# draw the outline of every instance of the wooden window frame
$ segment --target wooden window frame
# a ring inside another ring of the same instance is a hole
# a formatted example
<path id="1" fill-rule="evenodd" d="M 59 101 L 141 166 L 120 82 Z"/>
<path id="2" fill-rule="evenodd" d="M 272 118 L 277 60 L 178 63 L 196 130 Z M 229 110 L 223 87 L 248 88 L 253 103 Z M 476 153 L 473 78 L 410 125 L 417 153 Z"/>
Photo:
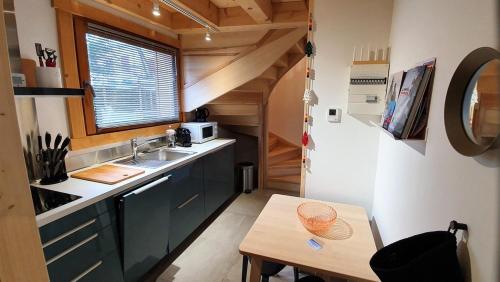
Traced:
<path id="1" fill-rule="evenodd" d="M 174 54 L 176 63 L 177 95 L 180 102 L 180 79 L 179 50 L 175 47 L 135 34 L 126 31 L 119 28 L 107 25 L 87 18 L 79 17 L 74 17 L 74 22 L 75 42 L 77 55 L 80 83 L 81 87 L 84 87 L 86 81 L 90 81 L 90 74 L 86 35 L 89 31 L 88 23 L 93 23 L 110 29 L 117 32 L 125 34 L 157 44 L 166 48 L 174 50 Z M 110 128 L 97 128 L 95 114 L 92 91 L 87 87 L 85 90 L 85 95 L 83 101 L 84 116 L 87 135 L 93 135 L 142 128 L 168 124 L 175 124 L 179 122 L 182 113 L 179 111 L 177 120 L 165 122 L 157 122 L 123 126 Z M 129 44 L 161 52 L 161 48 L 152 46 L 123 38 L 115 38 L 111 35 L 110 38 L 116 40 Z"/>
<path id="2" fill-rule="evenodd" d="M 180 99 L 180 122 L 185 120 L 183 109 L 181 86 L 183 85 L 182 68 L 182 50 L 180 50 L 180 39 L 164 34 L 123 18 L 76 1 L 60 0 L 53 0 L 53 6 L 56 11 L 56 19 L 59 41 L 59 47 L 61 66 L 63 76 L 64 86 L 70 88 L 80 88 L 80 82 L 77 59 L 74 29 L 74 18 L 81 17 L 123 30 L 126 30 L 133 34 L 179 49 L 178 70 L 179 79 L 178 83 Z M 88 135 L 85 123 L 85 117 L 82 98 L 66 98 L 68 120 L 71 140 L 70 150 L 79 150 L 116 143 L 123 142 L 139 136 L 147 137 L 164 134 L 166 129 L 174 129 L 180 126 L 180 123 L 173 124 L 165 124 L 116 132 Z"/>

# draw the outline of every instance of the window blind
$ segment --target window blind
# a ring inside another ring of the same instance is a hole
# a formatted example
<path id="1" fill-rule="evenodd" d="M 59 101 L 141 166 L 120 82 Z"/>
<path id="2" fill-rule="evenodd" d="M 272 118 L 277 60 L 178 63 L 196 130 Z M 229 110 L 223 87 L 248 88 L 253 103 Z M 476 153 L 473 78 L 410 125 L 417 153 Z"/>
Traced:
<path id="1" fill-rule="evenodd" d="M 178 96 L 176 51 L 167 47 L 106 28 L 95 25 L 89 25 L 89 31 L 86 35 L 89 68 L 91 83 L 95 93 L 93 99 L 96 124 L 97 129 L 104 129 L 135 125 L 141 125 L 165 122 L 174 122 L 179 120 L 179 101 Z"/>

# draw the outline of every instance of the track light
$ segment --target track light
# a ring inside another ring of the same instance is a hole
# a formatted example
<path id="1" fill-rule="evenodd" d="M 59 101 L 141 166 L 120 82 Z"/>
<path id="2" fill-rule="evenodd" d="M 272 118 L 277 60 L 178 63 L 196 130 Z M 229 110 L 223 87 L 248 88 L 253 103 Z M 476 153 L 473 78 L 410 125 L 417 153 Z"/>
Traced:
<path id="1" fill-rule="evenodd" d="M 210 33 L 208 30 L 205 35 L 205 41 L 211 41 L 212 40 L 211 37 Z"/>
<path id="2" fill-rule="evenodd" d="M 154 2 L 153 0 L 153 5 L 152 14 L 157 17 L 161 15 L 160 10 L 159 2 L 155 0 Z"/>

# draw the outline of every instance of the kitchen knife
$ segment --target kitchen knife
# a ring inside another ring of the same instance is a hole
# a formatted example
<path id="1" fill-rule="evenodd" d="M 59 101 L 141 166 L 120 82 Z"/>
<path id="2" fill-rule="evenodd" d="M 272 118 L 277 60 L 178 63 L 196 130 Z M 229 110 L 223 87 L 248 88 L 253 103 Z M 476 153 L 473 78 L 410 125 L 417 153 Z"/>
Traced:
<path id="1" fill-rule="evenodd" d="M 67 156 L 68 150 L 64 150 L 62 154 L 59 158 L 60 160 L 64 161 L 66 154 Z"/>
<path id="2" fill-rule="evenodd" d="M 58 149 L 59 146 L 62 140 L 62 135 L 59 133 L 58 133 L 55 139 L 54 144 L 54 149 Z"/>
<path id="3" fill-rule="evenodd" d="M 66 137 L 62 143 L 60 149 L 60 150 L 64 150 L 69 144 L 70 142 L 70 138 L 68 137 Z"/>
<path id="4" fill-rule="evenodd" d="M 56 137 L 54 142 L 54 146 L 52 156 L 52 162 L 55 163 L 57 162 L 56 157 L 58 154 L 59 148 L 58 150 L 59 144 L 60 144 L 62 139 L 62 136 L 59 132 Z"/>
<path id="5" fill-rule="evenodd" d="M 64 149 L 59 149 L 57 153 L 57 156 L 55 158 L 55 162 L 60 161 L 58 160 L 63 160 L 64 162 L 64 157 L 65 157 L 68 151 Z"/>
<path id="6" fill-rule="evenodd" d="M 42 161 L 44 153 L 43 149 L 42 138 L 39 134 L 37 138 L 38 144 L 38 150 L 39 150 L 36 156 L 36 160 L 39 162 Z"/>
<path id="7" fill-rule="evenodd" d="M 63 162 L 60 160 L 59 160 L 56 165 L 53 171 L 53 175 L 56 176 L 58 175 L 58 172 Z"/>
<path id="8" fill-rule="evenodd" d="M 51 147 L 51 134 L 47 132 L 45 134 L 45 144 L 47 149 L 50 149 Z"/>
<path id="9" fill-rule="evenodd" d="M 51 176 L 50 171 L 49 163 L 47 160 L 44 164 L 45 177 L 46 176 L 48 178 L 50 178 L 50 174 Z"/>
<path id="10" fill-rule="evenodd" d="M 51 160 L 51 134 L 47 132 L 45 134 L 45 142 L 47 154 L 47 160 Z"/>
<path id="11" fill-rule="evenodd" d="M 38 145 L 39 153 L 41 153 L 43 149 L 42 138 L 39 134 L 38 137 Z"/>

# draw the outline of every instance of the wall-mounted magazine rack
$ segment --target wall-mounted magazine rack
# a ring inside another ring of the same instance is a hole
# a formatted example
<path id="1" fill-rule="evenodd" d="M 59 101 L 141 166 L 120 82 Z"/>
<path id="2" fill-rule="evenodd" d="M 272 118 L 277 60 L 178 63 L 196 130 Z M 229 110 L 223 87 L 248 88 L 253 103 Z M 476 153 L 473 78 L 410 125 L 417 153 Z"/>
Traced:
<path id="1" fill-rule="evenodd" d="M 374 127 L 376 127 L 379 129 L 385 134 L 392 138 L 392 139 L 397 141 L 404 140 L 416 140 L 427 141 L 427 136 L 428 130 L 427 126 L 424 131 L 413 137 L 404 139 L 398 138 L 396 137 L 390 132 L 375 122 L 371 121 L 370 120 L 370 124 Z"/>
<path id="2" fill-rule="evenodd" d="M 389 80 L 385 109 L 380 123 L 371 123 L 396 140 L 421 140 L 425 141 L 427 136 L 427 127 L 431 101 L 436 59 L 432 58 L 421 63 L 405 72 L 398 72 L 393 74 Z"/>

